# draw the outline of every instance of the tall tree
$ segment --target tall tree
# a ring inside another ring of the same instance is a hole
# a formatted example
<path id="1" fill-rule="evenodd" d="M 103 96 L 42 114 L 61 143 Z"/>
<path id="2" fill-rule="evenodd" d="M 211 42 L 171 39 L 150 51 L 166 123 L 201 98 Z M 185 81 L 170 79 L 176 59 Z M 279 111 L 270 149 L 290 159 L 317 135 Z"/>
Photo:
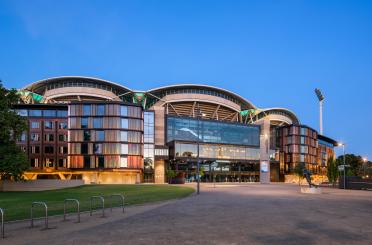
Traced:
<path id="1" fill-rule="evenodd" d="M 301 184 L 301 180 L 304 176 L 304 173 L 305 167 L 304 163 L 297 163 L 294 169 L 294 173 L 297 177 L 298 175 L 299 181 L 299 185 Z"/>
<path id="2" fill-rule="evenodd" d="M 362 176 L 363 174 L 363 164 L 364 166 L 363 158 L 360 156 L 359 156 L 352 154 L 345 154 L 345 162 L 348 167 L 346 168 L 348 177 L 349 176 Z M 343 165 L 344 157 L 343 155 L 339 155 L 337 159 L 337 165 Z"/>
<path id="3" fill-rule="evenodd" d="M 330 183 L 332 183 L 332 184 L 334 187 L 337 180 L 339 174 L 337 165 L 335 160 L 334 161 L 333 157 L 332 157 L 328 159 L 327 164 L 327 176 Z"/>
<path id="4" fill-rule="evenodd" d="M 16 145 L 16 141 L 27 128 L 26 119 L 20 116 L 12 109 L 12 105 L 16 104 L 21 100 L 15 89 L 8 90 L 3 85 L 0 79 L 0 179 L 11 179 L 17 181 L 22 179 L 22 174 L 28 167 L 28 162 L 25 153 Z"/>

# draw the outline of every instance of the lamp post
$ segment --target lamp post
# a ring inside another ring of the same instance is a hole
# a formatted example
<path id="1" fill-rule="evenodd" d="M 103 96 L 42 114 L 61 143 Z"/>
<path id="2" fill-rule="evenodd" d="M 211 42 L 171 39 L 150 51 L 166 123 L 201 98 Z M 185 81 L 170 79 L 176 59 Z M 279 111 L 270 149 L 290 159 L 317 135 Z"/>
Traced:
<path id="1" fill-rule="evenodd" d="M 201 194 L 200 193 L 200 149 L 199 151 L 200 145 L 200 116 L 205 116 L 205 114 L 202 114 L 200 108 L 198 108 L 197 115 L 197 125 L 198 131 L 197 138 L 197 195 Z"/>
<path id="2" fill-rule="evenodd" d="M 319 122 L 320 134 L 323 135 L 323 102 L 325 98 L 324 97 L 320 89 L 316 88 L 315 91 L 315 93 L 319 101 Z"/>
<path id="3" fill-rule="evenodd" d="M 367 157 L 363 157 L 363 164 L 364 162 L 363 166 L 363 170 L 364 174 L 363 172 L 364 178 L 366 176 L 365 172 L 366 168 L 366 165 L 368 161 L 368 158 Z"/>
<path id="4" fill-rule="evenodd" d="M 343 161 L 344 177 L 344 189 L 346 189 L 346 163 L 345 148 L 345 144 L 343 143 L 339 143 L 338 146 L 342 146 L 343 150 Z"/>

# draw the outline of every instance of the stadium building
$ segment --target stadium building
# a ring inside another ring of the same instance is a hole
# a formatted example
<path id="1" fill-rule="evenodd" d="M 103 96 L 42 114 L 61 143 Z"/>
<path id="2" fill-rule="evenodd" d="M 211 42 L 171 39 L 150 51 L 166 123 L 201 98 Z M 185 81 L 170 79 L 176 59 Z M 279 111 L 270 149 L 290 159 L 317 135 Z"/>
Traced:
<path id="1" fill-rule="evenodd" d="M 191 84 L 181 84 L 157 88 L 146 91 L 136 91 L 113 82 L 95 78 L 74 76 L 66 76 L 47 79 L 35 82 L 19 90 L 23 102 L 14 106 L 19 114 L 27 118 L 29 128 L 18 141 L 18 145 L 27 153 L 31 167 L 25 174 L 26 179 L 82 179 L 87 183 L 163 183 L 168 181 L 167 172 L 173 172 L 177 175 L 172 178 L 171 182 L 195 181 L 198 161 L 201 167 L 201 180 L 205 182 L 278 182 L 291 181 L 295 164 L 302 163 L 316 176 L 325 176 L 327 159 L 334 155 L 335 141 L 318 133 L 310 127 L 303 125 L 294 113 L 284 108 L 259 108 L 246 99 L 237 94 L 224 89 L 205 85 Z"/>

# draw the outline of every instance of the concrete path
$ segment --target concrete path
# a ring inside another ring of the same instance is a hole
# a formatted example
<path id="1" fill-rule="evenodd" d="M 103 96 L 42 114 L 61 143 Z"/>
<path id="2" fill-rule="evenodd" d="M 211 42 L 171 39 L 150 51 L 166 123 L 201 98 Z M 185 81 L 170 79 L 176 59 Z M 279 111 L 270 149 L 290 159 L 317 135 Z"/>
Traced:
<path id="1" fill-rule="evenodd" d="M 258 184 L 226 185 L 219 185 L 203 184 L 200 196 L 194 195 L 187 198 L 163 203 L 128 208 L 126 214 L 122 214 L 118 208 L 111 215 L 107 209 L 108 218 L 99 218 L 98 212 L 94 217 L 82 216 L 82 223 L 76 224 L 71 221 L 67 222 L 61 222 L 61 217 L 52 219 L 51 225 L 57 229 L 41 230 L 41 226 L 34 229 L 27 228 L 28 222 L 7 225 L 7 236 L 0 244 L 172 244 L 372 244 L 372 192 L 331 189 L 323 189 L 325 193 L 321 195 L 303 194 L 299 193 L 299 187 L 295 185 L 278 184 L 262 185 Z"/>

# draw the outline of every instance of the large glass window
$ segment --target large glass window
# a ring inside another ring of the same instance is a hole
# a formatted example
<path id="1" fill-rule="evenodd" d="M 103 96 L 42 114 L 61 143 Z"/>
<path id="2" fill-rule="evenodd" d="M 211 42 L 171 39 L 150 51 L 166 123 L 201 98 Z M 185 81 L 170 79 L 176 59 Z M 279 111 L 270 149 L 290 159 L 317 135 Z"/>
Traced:
<path id="1" fill-rule="evenodd" d="M 128 119 L 126 119 L 122 118 L 121 121 L 121 128 L 128 129 Z"/>
<path id="2" fill-rule="evenodd" d="M 88 128 L 88 118 L 84 117 L 82 118 L 81 119 L 81 128 Z"/>
<path id="3" fill-rule="evenodd" d="M 105 139 L 105 131 L 101 130 L 102 131 L 96 131 L 96 141 L 104 141 Z"/>
<path id="4" fill-rule="evenodd" d="M 93 118 L 93 127 L 96 128 L 102 128 L 103 126 L 103 122 L 102 118 Z"/>
<path id="5" fill-rule="evenodd" d="M 88 154 L 88 144 L 86 143 L 82 143 L 81 146 L 81 154 Z"/>
<path id="6" fill-rule="evenodd" d="M 67 123 L 65 122 L 60 122 L 59 125 L 59 129 L 67 129 Z"/>
<path id="7" fill-rule="evenodd" d="M 56 117 L 56 111 L 54 110 L 44 110 L 43 114 L 44 112 L 44 117 Z"/>
<path id="8" fill-rule="evenodd" d="M 120 134 L 120 141 L 128 141 L 128 132 L 126 131 L 121 131 Z"/>
<path id="9" fill-rule="evenodd" d="M 39 129 L 40 127 L 40 122 L 36 121 L 32 121 L 31 124 L 31 128 L 34 129 Z"/>
<path id="10" fill-rule="evenodd" d="M 128 154 L 128 144 L 121 144 L 121 154 Z"/>
<path id="11" fill-rule="evenodd" d="M 90 110 L 91 106 L 89 105 L 83 105 L 83 115 L 85 116 L 89 116 L 90 114 Z"/>
<path id="12" fill-rule="evenodd" d="M 18 115 L 23 116 L 27 116 L 27 110 L 25 109 L 18 109 L 17 112 Z"/>
<path id="13" fill-rule="evenodd" d="M 53 127 L 54 123 L 51 121 L 45 121 L 44 124 L 44 128 L 47 129 L 53 129 Z"/>
<path id="14" fill-rule="evenodd" d="M 67 117 L 68 115 L 68 111 L 66 110 L 58 110 L 57 113 L 57 117 Z"/>
<path id="15" fill-rule="evenodd" d="M 90 130 L 84 130 L 84 141 L 90 141 L 91 139 L 91 134 Z"/>
<path id="16" fill-rule="evenodd" d="M 29 112 L 29 116 L 32 117 L 41 117 L 42 116 L 42 112 L 43 111 L 39 110 L 30 109 Z"/>
<path id="17" fill-rule="evenodd" d="M 259 141 L 260 129 L 258 126 L 238 124 L 239 123 L 230 123 L 215 121 L 198 120 L 190 118 L 182 118 L 167 116 L 167 142 L 174 141 L 172 140 L 197 141 L 211 143 L 234 144 L 240 145 L 259 146 Z"/>
<path id="18" fill-rule="evenodd" d="M 98 143 L 94 144 L 93 145 L 93 153 L 96 154 L 102 154 L 102 144 L 101 143 L 97 144 Z"/>
<path id="19" fill-rule="evenodd" d="M 105 105 L 97 105 L 97 111 L 96 115 L 103 116 L 105 113 Z"/>
<path id="20" fill-rule="evenodd" d="M 123 116 L 128 116 L 128 107 L 126 106 L 122 106 L 124 105 L 120 106 L 120 115 Z"/>
<path id="21" fill-rule="evenodd" d="M 128 165 L 127 157 L 123 156 L 121 156 L 120 159 L 120 167 L 122 168 L 126 168 Z"/>

